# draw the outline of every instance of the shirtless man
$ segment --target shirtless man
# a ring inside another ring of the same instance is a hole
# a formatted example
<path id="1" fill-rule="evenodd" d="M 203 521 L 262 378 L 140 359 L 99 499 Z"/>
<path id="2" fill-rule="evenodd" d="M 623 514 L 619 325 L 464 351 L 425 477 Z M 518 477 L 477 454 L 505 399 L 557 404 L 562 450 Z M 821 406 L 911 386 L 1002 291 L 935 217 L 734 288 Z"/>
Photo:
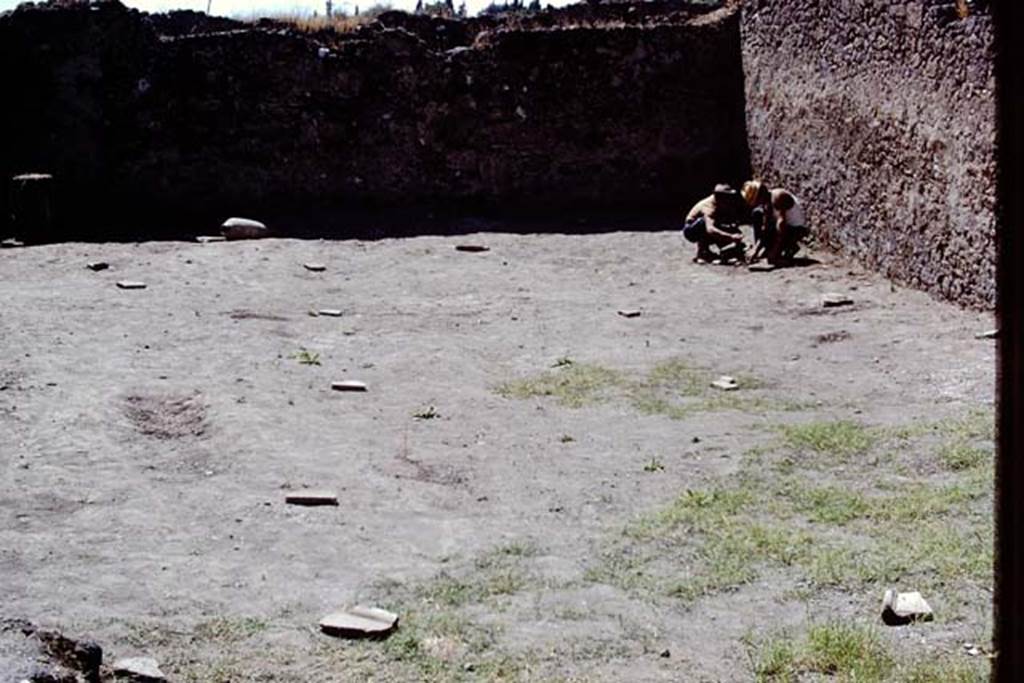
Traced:
<path id="1" fill-rule="evenodd" d="M 750 210 L 755 237 L 755 245 L 751 260 L 757 260 L 764 254 L 771 265 L 790 263 L 800 248 L 800 242 L 809 235 L 803 208 L 798 199 L 790 191 L 780 188 L 769 190 L 760 180 L 753 180 L 743 184 L 742 195 Z"/>
<path id="2" fill-rule="evenodd" d="M 734 258 L 741 258 L 744 250 L 743 239 L 738 227 L 739 211 L 738 212 L 739 194 L 729 185 L 720 184 L 715 187 L 714 193 L 695 204 L 687 215 L 682 234 L 689 242 L 697 244 L 697 252 L 694 261 L 698 263 L 709 263 L 717 257 L 723 260 Z M 711 249 L 712 245 L 718 248 L 717 256 Z"/>

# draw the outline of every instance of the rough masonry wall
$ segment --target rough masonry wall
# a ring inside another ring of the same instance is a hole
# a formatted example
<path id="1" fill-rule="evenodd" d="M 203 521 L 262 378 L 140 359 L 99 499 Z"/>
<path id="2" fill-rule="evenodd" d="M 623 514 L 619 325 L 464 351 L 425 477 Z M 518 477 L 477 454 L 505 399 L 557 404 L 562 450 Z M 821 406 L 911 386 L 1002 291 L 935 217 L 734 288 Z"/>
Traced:
<path id="1" fill-rule="evenodd" d="M 746 82 L 747 120 L 753 170 L 773 185 L 789 187 L 806 202 L 813 229 L 828 245 L 851 255 L 893 279 L 972 307 L 991 308 L 995 300 L 995 115 L 991 17 L 979 2 L 922 0 L 744 0 L 743 45 Z"/>
<path id="2" fill-rule="evenodd" d="M 111 211 L 149 209 L 148 215 L 199 207 L 246 215 L 261 207 L 330 203 L 489 205 L 516 209 L 564 206 L 679 207 L 723 178 L 737 180 L 747 171 L 738 12 L 653 3 L 631 20 L 503 26 L 493 21 L 458 22 L 392 13 L 351 34 L 305 33 L 270 22 L 210 32 L 191 16 L 174 21 L 147 16 L 112 3 L 21 9 L 0 18 L 0 88 L 21 94 L 2 111 L 0 172 L 46 171 L 54 173 L 77 213 L 102 207 Z M 628 8 L 610 10 L 629 17 Z"/>

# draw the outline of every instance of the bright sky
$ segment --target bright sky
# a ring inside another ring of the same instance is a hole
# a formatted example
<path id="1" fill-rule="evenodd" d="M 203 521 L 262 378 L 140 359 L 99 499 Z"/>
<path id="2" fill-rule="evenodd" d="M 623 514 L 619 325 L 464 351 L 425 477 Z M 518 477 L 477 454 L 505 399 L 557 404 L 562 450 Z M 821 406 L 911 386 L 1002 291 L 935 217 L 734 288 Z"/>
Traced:
<path id="1" fill-rule="evenodd" d="M 211 0 L 211 14 L 217 15 L 249 17 L 256 15 L 283 13 L 307 15 L 315 11 L 324 14 L 324 0 Z M 207 0 L 121 0 L 128 6 L 133 7 L 149 12 L 163 12 L 175 9 L 186 9 L 205 11 Z M 343 9 L 350 13 L 357 3 L 363 10 L 378 0 L 334 0 L 334 9 Z M 490 4 L 490 0 L 465 0 L 469 13 L 475 13 Z M 391 0 L 386 3 L 397 9 L 413 10 L 417 0 Z M 0 11 L 11 9 L 18 5 L 23 0 L 0 0 Z M 542 0 L 543 5 L 563 6 L 572 3 L 568 0 Z M 461 0 L 453 0 L 457 8 Z"/>

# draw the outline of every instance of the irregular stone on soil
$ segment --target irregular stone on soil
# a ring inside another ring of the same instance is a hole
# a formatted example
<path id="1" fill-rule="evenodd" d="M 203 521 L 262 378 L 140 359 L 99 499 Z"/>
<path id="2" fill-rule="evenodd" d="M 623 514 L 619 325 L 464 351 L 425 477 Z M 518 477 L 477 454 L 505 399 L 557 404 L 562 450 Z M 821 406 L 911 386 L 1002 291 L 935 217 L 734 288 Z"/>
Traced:
<path id="1" fill-rule="evenodd" d="M 618 315 L 628 318 L 638 317 L 643 313 L 639 310 L 635 309 L 623 309 L 617 311 Z"/>
<path id="2" fill-rule="evenodd" d="M 987 331 L 975 335 L 975 339 L 996 339 L 999 335 L 999 330 L 997 329 Z"/>
<path id="3" fill-rule="evenodd" d="M 318 316 L 338 317 L 342 316 L 343 312 L 339 309 L 321 309 L 316 312 Z"/>
<path id="4" fill-rule="evenodd" d="M 332 382 L 331 389 L 338 391 L 365 392 L 367 388 L 366 384 L 362 382 L 354 380 L 345 380 L 343 381 Z"/>
<path id="5" fill-rule="evenodd" d="M 286 495 L 286 503 L 295 505 L 314 506 L 337 506 L 338 502 L 337 495 L 333 492 L 322 490 L 301 490 Z"/>
<path id="6" fill-rule="evenodd" d="M 222 235 L 217 235 L 209 236 L 205 235 L 203 236 L 197 236 L 196 241 L 203 244 L 209 243 L 220 242 L 226 241 L 226 237 Z"/>
<path id="7" fill-rule="evenodd" d="M 728 376 L 721 376 L 712 382 L 711 381 L 711 386 L 725 391 L 730 391 L 739 389 L 739 386 L 735 378 Z"/>
<path id="8" fill-rule="evenodd" d="M 139 281 L 118 281 L 116 284 L 118 288 L 125 289 L 144 289 L 148 286 L 144 283 Z"/>
<path id="9" fill-rule="evenodd" d="M 93 271 L 100 271 L 109 268 L 109 263 L 102 261 L 93 261 L 86 264 L 87 268 Z"/>
<path id="10" fill-rule="evenodd" d="M 932 609 L 925 599 L 917 591 L 902 593 L 890 589 L 885 592 L 882 608 L 882 620 L 887 625 L 893 626 L 904 625 L 916 621 L 928 621 L 933 619 Z"/>
<path id="11" fill-rule="evenodd" d="M 155 659 L 147 657 L 135 657 L 133 658 L 123 658 L 115 662 L 112 667 L 115 678 L 119 681 L 123 680 L 135 683 L 160 683 L 167 680 L 165 675 L 160 669 L 158 663 Z"/>
<path id="12" fill-rule="evenodd" d="M 477 253 L 489 251 L 490 249 L 487 245 L 467 244 L 460 244 L 455 246 L 456 251 Z"/>
<path id="13" fill-rule="evenodd" d="M 237 217 L 233 217 L 226 220 L 222 225 L 222 233 L 227 240 L 257 239 L 265 237 L 269 234 L 267 227 L 261 222 L 250 219 Z"/>
<path id="14" fill-rule="evenodd" d="M 305 263 L 304 266 L 307 270 L 315 272 L 321 272 L 327 269 L 324 264 L 316 263 Z"/>
<path id="15" fill-rule="evenodd" d="M 13 248 L 24 247 L 24 243 L 18 239 L 12 238 L 8 238 L 0 241 L 0 248 Z"/>
<path id="16" fill-rule="evenodd" d="M 822 298 L 822 305 L 827 308 L 832 307 L 837 307 L 851 305 L 854 303 L 852 299 L 842 294 L 836 293 L 826 293 Z"/>
<path id="17" fill-rule="evenodd" d="M 398 623 L 398 615 L 383 609 L 370 607 L 357 606 L 347 611 L 337 612 L 325 616 L 320 622 L 321 629 L 325 634 L 347 638 L 379 637 L 386 635 L 395 629 Z"/>

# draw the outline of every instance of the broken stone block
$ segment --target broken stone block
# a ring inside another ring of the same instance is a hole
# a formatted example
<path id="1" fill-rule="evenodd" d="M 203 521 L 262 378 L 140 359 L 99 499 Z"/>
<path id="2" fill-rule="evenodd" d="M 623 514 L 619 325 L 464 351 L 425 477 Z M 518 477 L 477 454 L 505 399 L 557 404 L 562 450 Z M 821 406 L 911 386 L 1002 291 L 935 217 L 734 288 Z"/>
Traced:
<path id="1" fill-rule="evenodd" d="M 317 315 L 321 316 L 336 317 L 341 317 L 344 313 L 339 309 L 320 309 L 317 311 Z"/>
<path id="2" fill-rule="evenodd" d="M 323 632 L 329 635 L 346 638 L 382 637 L 388 634 L 396 628 L 398 623 L 398 615 L 383 609 L 370 607 L 357 606 L 347 611 L 337 612 L 325 616 L 320 622 L 320 627 Z"/>
<path id="3" fill-rule="evenodd" d="M 340 381 L 332 382 L 331 389 L 338 391 L 363 392 L 367 391 L 367 385 L 361 381 L 351 380 Z"/>
<path id="4" fill-rule="evenodd" d="M 975 339 L 996 339 L 999 335 L 999 330 L 997 329 L 987 331 L 975 335 Z"/>
<path id="5" fill-rule="evenodd" d="M 486 252 L 490 250 L 489 246 L 484 245 L 474 244 L 461 244 L 454 246 L 457 251 L 477 253 L 482 252 Z"/>
<path id="6" fill-rule="evenodd" d="M 245 218 L 233 217 L 226 220 L 221 227 L 221 231 L 225 238 L 229 240 L 256 239 L 266 237 L 269 233 L 266 225 L 258 221 Z"/>
<path id="7" fill-rule="evenodd" d="M 99 261 L 93 261 L 86 264 L 87 268 L 93 271 L 101 271 L 109 268 L 109 264 L 107 262 Z"/>
<path id="8" fill-rule="evenodd" d="M 845 295 L 837 293 L 828 293 L 822 296 L 822 305 L 827 308 L 832 307 L 838 307 L 851 305 L 854 303 L 853 300 Z"/>
<path id="9" fill-rule="evenodd" d="M 196 241 L 203 244 L 210 243 L 218 242 L 222 242 L 226 241 L 226 237 L 222 235 L 214 235 L 210 236 L 197 236 Z"/>
<path id="10" fill-rule="evenodd" d="M 635 309 L 623 309 L 617 311 L 618 315 L 628 318 L 632 318 L 641 316 L 642 311 Z"/>
<path id="11" fill-rule="evenodd" d="M 916 621 L 929 621 L 933 619 L 933 612 L 926 600 L 916 591 L 901 594 L 889 588 L 884 595 L 882 609 L 882 619 L 885 624 L 891 626 L 904 625 Z"/>
<path id="12" fill-rule="evenodd" d="M 286 494 L 286 504 L 309 506 L 335 506 L 339 505 L 336 493 L 324 490 L 300 490 Z"/>
<path id="13" fill-rule="evenodd" d="M 718 389 L 726 391 L 739 390 L 739 385 L 736 379 L 730 376 L 721 376 L 712 382 L 711 381 L 711 386 Z"/>
<path id="14" fill-rule="evenodd" d="M 139 281 L 129 281 L 118 281 L 116 284 L 118 288 L 125 289 L 144 289 L 148 286 L 144 283 Z"/>
<path id="15" fill-rule="evenodd" d="M 148 657 L 137 657 L 133 658 L 123 658 L 116 661 L 111 668 L 117 681 L 129 681 L 133 683 L 161 683 L 167 680 L 165 675 L 160 669 L 156 660 Z"/>
<path id="16" fill-rule="evenodd" d="M 321 272 L 326 270 L 326 265 L 319 263 L 305 263 L 304 266 L 307 270 L 314 272 Z"/>

